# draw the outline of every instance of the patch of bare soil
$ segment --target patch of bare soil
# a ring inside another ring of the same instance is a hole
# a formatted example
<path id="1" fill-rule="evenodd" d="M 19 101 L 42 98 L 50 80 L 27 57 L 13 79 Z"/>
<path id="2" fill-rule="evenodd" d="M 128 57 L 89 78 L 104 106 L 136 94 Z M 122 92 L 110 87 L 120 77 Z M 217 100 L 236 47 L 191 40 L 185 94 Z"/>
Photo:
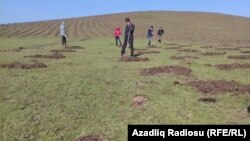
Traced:
<path id="1" fill-rule="evenodd" d="M 192 81 L 187 83 L 188 86 L 192 86 L 192 87 L 196 88 L 196 90 L 203 93 L 216 94 L 231 92 L 239 94 L 240 93 L 250 93 L 250 85 L 242 85 L 234 81 L 233 81 L 216 80 L 212 81 Z"/>
<path id="2" fill-rule="evenodd" d="M 250 59 L 250 55 L 236 55 L 234 56 L 228 56 L 229 59 Z"/>
<path id="3" fill-rule="evenodd" d="M 225 55 L 227 53 L 225 52 L 203 52 L 205 53 L 201 53 L 201 55 L 208 56 L 222 55 Z"/>
<path id="4" fill-rule="evenodd" d="M 150 54 L 161 53 L 159 51 L 138 51 L 139 54 Z"/>
<path id="5" fill-rule="evenodd" d="M 240 51 L 240 53 L 250 53 L 250 51 Z"/>
<path id="6" fill-rule="evenodd" d="M 183 48 L 179 46 L 177 47 L 173 46 L 175 47 L 165 47 L 162 49 L 180 49 Z"/>
<path id="7" fill-rule="evenodd" d="M 136 51 L 146 51 L 148 49 L 133 49 Z"/>
<path id="8" fill-rule="evenodd" d="M 223 47 L 225 48 L 214 48 L 217 50 L 239 50 L 239 48 L 227 47 Z"/>
<path id="9" fill-rule="evenodd" d="M 42 68 L 46 68 L 47 67 L 46 64 L 42 63 L 27 64 L 23 64 L 16 62 L 17 63 L 4 64 L 0 64 L 0 67 L 4 68 L 15 69 L 27 69 Z"/>
<path id="10" fill-rule="evenodd" d="M 62 49 L 60 50 L 51 50 L 51 52 L 57 52 L 55 53 L 62 52 L 76 52 L 76 50 L 68 49 Z"/>
<path id="11" fill-rule="evenodd" d="M 42 58 L 55 59 L 61 59 L 66 57 L 62 54 L 60 53 L 55 52 L 57 53 L 55 53 L 51 55 L 33 55 L 25 56 L 23 57 L 30 58 Z"/>
<path id="12" fill-rule="evenodd" d="M 143 75 L 153 75 L 161 73 L 169 73 L 179 75 L 183 75 L 188 76 L 192 71 L 191 69 L 179 66 L 159 66 L 161 67 L 147 68 L 142 70 L 141 73 Z"/>
<path id="13" fill-rule="evenodd" d="M 215 103 L 216 101 L 216 99 L 214 98 L 202 98 L 198 99 L 199 102 L 210 103 Z"/>
<path id="14" fill-rule="evenodd" d="M 123 57 L 119 59 L 119 61 L 128 62 L 142 62 L 149 61 L 149 59 L 147 58 L 133 57 Z"/>
<path id="15" fill-rule="evenodd" d="M 102 141 L 102 139 L 100 137 L 96 136 L 82 136 L 84 137 L 80 137 L 75 140 L 76 141 Z"/>
<path id="16" fill-rule="evenodd" d="M 164 43 L 164 45 L 171 46 L 180 46 L 180 44 L 172 43 L 167 43 L 169 44 Z"/>
<path id="17" fill-rule="evenodd" d="M 185 55 L 187 56 L 171 56 L 170 59 L 179 60 L 184 60 L 188 58 L 191 59 L 199 59 L 199 58 L 195 56 L 191 56 Z"/>
<path id="18" fill-rule="evenodd" d="M 235 63 L 233 64 L 223 64 L 215 65 L 216 68 L 220 70 L 228 70 L 239 69 L 243 69 L 250 68 L 250 64 L 246 63 L 242 64 Z"/>
<path id="19" fill-rule="evenodd" d="M 132 106 L 135 108 L 140 108 L 141 107 L 149 100 L 148 97 L 147 97 L 143 95 L 138 95 L 133 98 Z"/>
<path id="20" fill-rule="evenodd" d="M 177 51 L 182 52 L 200 52 L 198 50 L 192 49 L 180 49 Z"/>
<path id="21" fill-rule="evenodd" d="M 160 47 L 155 45 L 151 45 L 147 48 L 162 48 Z"/>
<path id="22" fill-rule="evenodd" d="M 86 49 L 84 47 L 78 46 L 73 46 L 69 47 L 65 47 L 65 49 Z"/>

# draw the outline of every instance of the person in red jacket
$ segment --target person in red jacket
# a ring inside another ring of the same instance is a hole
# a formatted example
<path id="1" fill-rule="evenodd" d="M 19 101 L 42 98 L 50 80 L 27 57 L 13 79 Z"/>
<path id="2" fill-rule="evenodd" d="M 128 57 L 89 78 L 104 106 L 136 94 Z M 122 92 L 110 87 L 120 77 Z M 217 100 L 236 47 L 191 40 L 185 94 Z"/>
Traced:
<path id="1" fill-rule="evenodd" d="M 121 31 L 120 27 L 116 27 L 114 31 L 115 40 L 116 44 L 117 47 L 118 45 L 118 40 L 121 47 L 122 45 L 122 43 L 120 39 Z"/>

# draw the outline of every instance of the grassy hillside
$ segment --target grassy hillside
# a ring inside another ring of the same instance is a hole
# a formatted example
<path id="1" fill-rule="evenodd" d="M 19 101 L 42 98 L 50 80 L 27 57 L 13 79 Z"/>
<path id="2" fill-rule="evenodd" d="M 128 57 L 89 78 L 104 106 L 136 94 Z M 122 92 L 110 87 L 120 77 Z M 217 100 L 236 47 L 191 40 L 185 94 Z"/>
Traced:
<path id="1" fill-rule="evenodd" d="M 127 124 L 250 124 L 250 61 L 250 33 L 249 26 L 250 20 L 246 18 L 224 15 L 203 13 L 167 12 L 140 12 L 133 13 L 108 15 L 70 19 L 65 20 L 69 30 L 68 49 L 63 49 L 58 34 L 58 30 L 61 20 L 4 25 L 0 25 L 0 141 L 7 141 L 37 141 L 41 140 L 48 141 L 76 141 L 78 137 L 97 136 L 97 141 L 127 141 Z M 145 62 L 120 62 L 120 48 L 115 46 L 112 34 L 115 25 L 124 26 L 124 17 L 130 17 L 136 26 L 135 55 L 139 58 L 147 58 Z M 148 25 L 162 26 L 168 31 L 163 44 L 154 42 L 152 47 L 147 47 L 147 40 L 144 39 Z M 57 59 L 51 58 L 56 50 L 65 58 Z M 27 66 L 36 66 L 42 63 L 48 67 L 28 69 Z M 167 71 L 161 69 L 167 66 Z M 81 46 L 81 49 L 74 49 Z M 176 68 L 182 69 L 175 71 Z"/>
<path id="2" fill-rule="evenodd" d="M 115 26 L 120 26 L 123 30 L 124 24 L 124 20 L 126 17 L 130 17 L 132 22 L 135 24 L 136 28 L 135 34 L 137 38 L 144 38 L 146 35 L 147 29 L 150 25 L 154 25 L 156 29 L 162 26 L 167 31 L 167 35 L 165 38 L 169 40 L 181 40 L 210 42 L 233 43 L 250 43 L 250 37 L 249 33 L 250 29 L 250 19 L 241 17 L 227 15 L 207 13 L 183 12 L 135 12 L 137 13 L 132 13 L 114 14 L 79 18 L 65 19 L 64 20 L 66 23 L 69 33 L 69 37 L 90 38 L 97 37 L 112 36 L 113 30 Z M 0 37 L 35 37 L 40 36 L 44 37 L 49 36 L 58 36 L 59 33 L 58 28 L 62 20 L 53 20 L 49 21 L 4 25 L 0 25 Z"/>

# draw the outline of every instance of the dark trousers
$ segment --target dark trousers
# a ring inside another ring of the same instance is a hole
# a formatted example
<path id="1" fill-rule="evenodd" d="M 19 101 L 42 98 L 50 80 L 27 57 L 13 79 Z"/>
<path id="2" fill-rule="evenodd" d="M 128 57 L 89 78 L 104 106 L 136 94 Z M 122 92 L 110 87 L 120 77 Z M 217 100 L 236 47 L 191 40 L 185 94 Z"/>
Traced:
<path id="1" fill-rule="evenodd" d="M 63 34 L 62 39 L 62 45 L 65 46 L 67 42 L 66 39 L 66 38 Z"/>
<path id="2" fill-rule="evenodd" d="M 148 46 L 152 45 L 151 44 L 152 38 L 150 35 L 148 38 Z"/>
<path id="3" fill-rule="evenodd" d="M 122 46 L 121 52 L 121 56 L 123 56 L 125 54 L 125 50 L 127 46 L 128 41 L 129 43 L 130 50 L 131 52 L 131 56 L 135 55 L 134 54 L 134 50 L 133 41 L 133 37 L 132 37 L 128 39 L 128 38 L 127 36 L 124 40 L 124 42 Z"/>
<path id="4" fill-rule="evenodd" d="M 162 37 L 162 35 L 158 35 L 158 42 L 161 43 Z"/>
<path id="5" fill-rule="evenodd" d="M 118 46 L 118 41 L 121 47 L 122 43 L 119 36 L 116 36 L 115 38 L 116 46 Z"/>

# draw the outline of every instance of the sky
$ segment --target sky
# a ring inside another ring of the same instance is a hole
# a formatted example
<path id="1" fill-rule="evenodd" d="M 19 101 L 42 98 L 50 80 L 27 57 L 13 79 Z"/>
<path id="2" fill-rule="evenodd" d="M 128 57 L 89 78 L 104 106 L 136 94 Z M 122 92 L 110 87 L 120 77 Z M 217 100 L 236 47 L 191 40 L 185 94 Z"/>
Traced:
<path id="1" fill-rule="evenodd" d="M 57 19 L 78 17 L 98 15 L 126 12 L 141 11 L 159 11 L 163 10 L 170 11 L 187 11 L 221 13 L 240 16 L 246 17 L 250 18 L 250 0 L 0 0 L 0 24 L 14 23 L 23 22 L 40 21 L 53 19 Z"/>

